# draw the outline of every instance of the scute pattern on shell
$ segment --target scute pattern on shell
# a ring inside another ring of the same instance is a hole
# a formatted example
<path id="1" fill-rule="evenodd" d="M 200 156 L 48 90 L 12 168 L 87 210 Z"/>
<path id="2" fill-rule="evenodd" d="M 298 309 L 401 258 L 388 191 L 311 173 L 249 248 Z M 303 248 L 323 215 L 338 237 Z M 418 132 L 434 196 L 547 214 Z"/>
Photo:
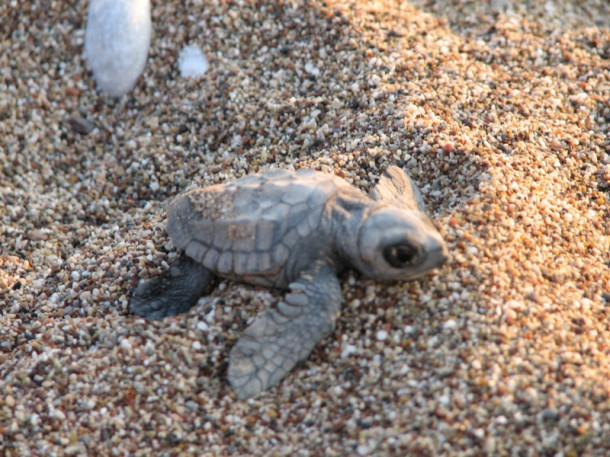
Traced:
<path id="1" fill-rule="evenodd" d="M 184 250 L 188 256 L 202 263 L 205 267 L 226 275 L 265 275 L 264 284 L 273 283 L 272 274 L 278 274 L 280 269 L 297 243 L 320 227 L 323 209 L 331 194 L 338 188 L 345 189 L 345 181 L 339 178 L 306 170 L 295 172 L 280 169 L 258 176 L 247 176 L 224 186 L 215 186 L 189 192 L 171 203 L 168 210 L 168 233 L 177 247 Z"/>

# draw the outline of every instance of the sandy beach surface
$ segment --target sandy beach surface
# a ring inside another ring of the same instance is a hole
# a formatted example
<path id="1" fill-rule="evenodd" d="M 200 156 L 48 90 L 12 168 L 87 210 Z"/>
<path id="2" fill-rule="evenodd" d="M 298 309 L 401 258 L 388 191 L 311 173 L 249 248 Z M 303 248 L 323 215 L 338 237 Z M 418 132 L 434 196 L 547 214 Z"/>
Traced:
<path id="1" fill-rule="evenodd" d="M 134 90 L 117 102 L 98 93 L 83 54 L 87 2 L 31 1 L 0 4 L 0 454 L 7 456 L 115 455 L 198 456 L 251 455 L 288 456 L 610 456 L 610 3 L 604 0 L 361 1 L 292 2 L 152 1 L 153 36 L 147 65 Z M 341 275 L 345 303 L 335 332 L 277 386 L 248 401 L 239 401 L 226 381 L 227 354 L 251 317 L 278 302 L 283 292 L 224 281 L 188 313 L 155 323 L 130 315 L 127 302 L 139 279 L 161 274 L 178 254 L 164 232 L 166 203 L 183 191 L 274 168 L 314 168 L 339 175 L 366 192 L 391 163 L 405 168 L 416 180 L 451 252 L 449 263 L 422 279 L 406 283 L 376 283 L 350 270 Z M 176 62 L 180 51 L 186 45 L 201 47 L 210 69 L 199 79 L 182 79 Z"/>

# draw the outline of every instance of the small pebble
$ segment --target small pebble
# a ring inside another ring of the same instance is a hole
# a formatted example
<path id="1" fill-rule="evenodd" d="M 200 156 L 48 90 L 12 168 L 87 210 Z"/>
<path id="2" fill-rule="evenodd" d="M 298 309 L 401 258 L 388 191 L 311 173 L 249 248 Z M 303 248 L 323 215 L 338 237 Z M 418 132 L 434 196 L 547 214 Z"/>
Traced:
<path id="1" fill-rule="evenodd" d="M 180 51 L 178 59 L 178 64 L 181 76 L 185 78 L 196 78 L 201 76 L 208 70 L 208 63 L 202 51 L 197 46 L 186 46 Z"/>
<path id="2" fill-rule="evenodd" d="M 448 330 L 453 329 L 457 326 L 457 322 L 451 318 L 443 323 L 443 329 Z"/>
<path id="3" fill-rule="evenodd" d="M 376 332 L 376 339 L 379 341 L 385 341 L 388 337 L 388 332 L 384 330 L 380 330 Z"/>
<path id="4" fill-rule="evenodd" d="M 85 52 L 99 89 L 112 97 L 119 97 L 130 91 L 145 67 L 151 36 L 151 16 L 149 0 L 90 0 L 85 37 Z"/>

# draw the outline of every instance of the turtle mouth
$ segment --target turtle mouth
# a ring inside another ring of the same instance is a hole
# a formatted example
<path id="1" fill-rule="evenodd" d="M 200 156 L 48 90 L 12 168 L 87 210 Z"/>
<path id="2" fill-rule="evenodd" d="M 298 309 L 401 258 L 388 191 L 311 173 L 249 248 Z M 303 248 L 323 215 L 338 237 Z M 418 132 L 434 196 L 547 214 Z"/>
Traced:
<path id="1" fill-rule="evenodd" d="M 449 257 L 448 251 L 446 245 L 442 242 L 435 241 L 436 246 L 427 248 L 426 253 L 421 264 L 417 266 L 417 271 L 414 271 L 407 279 L 415 279 L 424 276 L 434 269 L 439 268 L 445 264 Z"/>

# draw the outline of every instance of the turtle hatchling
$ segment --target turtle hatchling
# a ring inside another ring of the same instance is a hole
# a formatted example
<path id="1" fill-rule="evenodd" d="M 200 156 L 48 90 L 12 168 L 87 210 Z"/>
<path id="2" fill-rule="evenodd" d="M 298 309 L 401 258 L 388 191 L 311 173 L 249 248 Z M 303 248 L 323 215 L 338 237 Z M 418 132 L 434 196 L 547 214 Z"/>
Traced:
<path id="1" fill-rule="evenodd" d="M 184 193 L 169 204 L 166 229 L 173 244 L 187 254 L 171 266 L 168 273 L 140 284 L 134 292 L 130 305 L 136 315 L 157 319 L 187 311 L 205 291 L 215 275 L 258 285 L 288 289 L 284 298 L 275 308 L 264 311 L 249 325 L 230 352 L 228 379 L 239 398 L 247 398 L 277 384 L 297 363 L 306 359 L 316 344 L 333 331 L 343 299 L 337 274 L 346 267 L 354 268 L 370 278 L 382 280 L 410 280 L 444 264 L 448 255 L 444 241 L 426 213 L 420 192 L 408 176 L 398 167 L 390 166 L 367 196 L 337 176 L 309 170 L 290 171 L 279 169 L 260 175 L 250 175 L 228 184 L 208 187 Z"/>

